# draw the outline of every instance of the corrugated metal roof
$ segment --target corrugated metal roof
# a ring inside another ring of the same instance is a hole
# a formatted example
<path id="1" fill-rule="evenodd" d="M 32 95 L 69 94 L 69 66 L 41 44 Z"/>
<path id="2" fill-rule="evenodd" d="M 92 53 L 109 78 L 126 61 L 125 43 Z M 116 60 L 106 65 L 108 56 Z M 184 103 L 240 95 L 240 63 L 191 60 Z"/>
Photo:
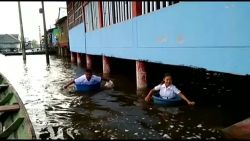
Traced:
<path id="1" fill-rule="evenodd" d="M 10 44 L 14 43 L 12 44 L 19 43 L 20 43 L 20 40 L 18 38 L 18 34 L 0 34 L 0 44 Z"/>

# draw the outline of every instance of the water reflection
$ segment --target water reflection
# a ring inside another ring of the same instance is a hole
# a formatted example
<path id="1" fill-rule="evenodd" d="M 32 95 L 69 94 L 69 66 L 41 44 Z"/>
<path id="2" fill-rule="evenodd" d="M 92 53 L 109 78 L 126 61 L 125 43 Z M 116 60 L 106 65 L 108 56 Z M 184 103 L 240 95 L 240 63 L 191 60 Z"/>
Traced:
<path id="1" fill-rule="evenodd" d="M 90 93 L 71 93 L 61 88 L 70 80 L 79 76 L 83 73 L 84 69 L 71 64 L 66 61 L 51 55 L 50 67 L 47 67 L 45 57 L 46 56 L 40 55 L 27 56 L 27 62 L 23 65 L 21 56 L 9 56 L 7 57 L 0 55 L 0 61 L 1 65 L 0 72 L 4 74 L 15 87 L 24 103 L 27 109 L 36 132 L 37 138 L 42 139 L 220 139 L 222 136 L 218 129 L 225 127 L 224 119 L 228 119 L 228 115 L 222 112 L 222 106 L 215 105 L 209 106 L 198 106 L 190 107 L 186 105 L 175 107 L 164 107 L 151 104 L 145 103 L 143 93 L 138 95 L 134 87 L 135 83 L 131 83 L 127 76 L 115 75 L 111 76 L 116 84 L 114 89 L 98 91 Z M 197 86 L 195 93 L 199 99 L 198 93 L 202 95 L 208 95 L 214 93 L 210 87 L 219 87 L 217 84 L 211 83 L 202 84 L 195 81 L 190 81 L 193 87 Z M 217 93 L 225 93 L 225 91 L 231 92 L 231 90 L 225 87 L 220 87 Z M 209 73 L 205 76 L 209 80 L 218 75 Z"/>

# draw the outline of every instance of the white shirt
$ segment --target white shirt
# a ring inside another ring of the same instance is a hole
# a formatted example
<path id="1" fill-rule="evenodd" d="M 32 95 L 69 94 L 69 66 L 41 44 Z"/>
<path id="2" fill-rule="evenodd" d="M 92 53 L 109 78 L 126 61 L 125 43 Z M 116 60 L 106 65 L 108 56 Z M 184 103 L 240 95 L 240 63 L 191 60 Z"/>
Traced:
<path id="1" fill-rule="evenodd" d="M 101 77 L 94 75 L 92 75 L 90 80 L 88 81 L 85 74 L 75 79 L 74 81 L 76 85 L 83 84 L 89 85 L 96 84 L 101 82 Z"/>
<path id="2" fill-rule="evenodd" d="M 154 90 L 159 91 L 160 89 L 159 95 L 160 93 L 160 96 L 164 99 L 170 99 L 175 97 L 177 93 L 178 95 L 181 91 L 178 89 L 173 85 L 172 84 L 167 87 L 166 86 L 165 84 L 160 84 L 156 86 L 155 85 Z"/>

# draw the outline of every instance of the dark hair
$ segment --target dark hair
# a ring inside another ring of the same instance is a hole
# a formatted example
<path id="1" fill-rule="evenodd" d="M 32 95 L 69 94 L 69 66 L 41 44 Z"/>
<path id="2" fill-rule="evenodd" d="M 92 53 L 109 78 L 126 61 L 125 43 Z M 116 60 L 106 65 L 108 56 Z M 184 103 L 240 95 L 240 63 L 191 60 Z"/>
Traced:
<path id="1" fill-rule="evenodd" d="M 169 73 L 165 73 L 164 76 L 164 78 L 168 76 L 170 76 L 172 79 L 172 75 Z"/>
<path id="2" fill-rule="evenodd" d="M 84 72 L 92 73 L 92 69 L 86 69 L 86 71 Z"/>

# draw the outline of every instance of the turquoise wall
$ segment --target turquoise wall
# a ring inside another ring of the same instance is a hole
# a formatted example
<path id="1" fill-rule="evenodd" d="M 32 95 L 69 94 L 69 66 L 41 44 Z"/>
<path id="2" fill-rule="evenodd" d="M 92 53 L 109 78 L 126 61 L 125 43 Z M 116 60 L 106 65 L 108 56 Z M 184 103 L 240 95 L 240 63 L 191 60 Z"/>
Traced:
<path id="1" fill-rule="evenodd" d="M 180 2 L 180 3 L 164 8 L 148 14 L 139 16 L 130 20 L 86 33 L 86 50 L 84 50 L 84 29 L 82 23 L 70 30 L 70 44 L 72 41 L 71 51 L 97 55 L 103 55 L 127 59 L 142 60 L 160 63 L 196 67 L 216 71 L 243 75 L 250 74 L 250 35 L 250 2 Z"/>

